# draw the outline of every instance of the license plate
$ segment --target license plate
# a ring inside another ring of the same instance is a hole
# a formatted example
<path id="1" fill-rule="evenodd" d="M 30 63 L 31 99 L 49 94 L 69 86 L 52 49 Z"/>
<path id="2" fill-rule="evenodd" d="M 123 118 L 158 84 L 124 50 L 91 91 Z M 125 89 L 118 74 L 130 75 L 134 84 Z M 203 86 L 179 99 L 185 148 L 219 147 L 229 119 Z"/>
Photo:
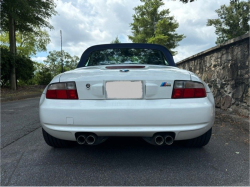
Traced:
<path id="1" fill-rule="evenodd" d="M 107 99 L 141 99 L 143 96 L 143 90 L 142 81 L 110 81 L 106 82 L 106 95 Z"/>

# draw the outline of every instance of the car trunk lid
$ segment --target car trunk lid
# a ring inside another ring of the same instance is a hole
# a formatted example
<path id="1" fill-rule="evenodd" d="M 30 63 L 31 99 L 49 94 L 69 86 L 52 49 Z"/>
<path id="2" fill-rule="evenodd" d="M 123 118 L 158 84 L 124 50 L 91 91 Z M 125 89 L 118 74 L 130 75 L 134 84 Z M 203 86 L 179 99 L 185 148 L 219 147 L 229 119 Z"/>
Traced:
<path id="1" fill-rule="evenodd" d="M 174 67 L 169 66 L 149 65 L 138 65 L 130 64 L 128 65 L 120 65 L 98 66 L 80 68 L 70 71 L 63 73 L 60 78 L 60 82 L 75 81 L 76 83 L 79 99 L 115 99 L 108 96 L 108 90 L 109 85 L 113 84 L 113 90 L 119 90 L 124 89 L 120 92 L 127 92 L 128 94 L 133 92 L 133 90 L 139 90 L 134 86 L 136 85 L 140 87 L 142 93 L 141 97 L 131 98 L 130 97 L 126 98 L 115 98 L 118 99 L 164 99 L 171 98 L 174 80 L 190 80 L 190 75 L 187 71 Z"/>

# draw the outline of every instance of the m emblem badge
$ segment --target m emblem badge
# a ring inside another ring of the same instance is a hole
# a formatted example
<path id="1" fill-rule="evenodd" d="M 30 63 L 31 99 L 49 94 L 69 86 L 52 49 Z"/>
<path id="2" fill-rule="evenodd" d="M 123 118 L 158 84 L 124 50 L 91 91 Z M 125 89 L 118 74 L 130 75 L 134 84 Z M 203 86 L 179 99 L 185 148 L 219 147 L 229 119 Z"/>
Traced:
<path id="1" fill-rule="evenodd" d="M 171 83 L 169 82 L 162 82 L 160 87 L 172 86 L 171 85 Z"/>

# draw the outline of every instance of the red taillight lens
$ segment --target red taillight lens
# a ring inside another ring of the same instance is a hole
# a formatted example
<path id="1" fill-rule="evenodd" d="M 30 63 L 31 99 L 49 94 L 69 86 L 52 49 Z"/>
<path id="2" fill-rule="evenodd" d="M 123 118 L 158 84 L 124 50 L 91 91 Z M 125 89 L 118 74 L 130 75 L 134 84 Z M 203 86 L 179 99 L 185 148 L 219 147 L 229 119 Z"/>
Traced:
<path id="1" fill-rule="evenodd" d="M 195 89 L 195 93 L 194 97 L 197 98 L 202 97 L 206 97 L 206 93 L 205 88 L 197 88 Z"/>
<path id="2" fill-rule="evenodd" d="M 67 92 L 66 91 L 68 90 L 56 90 L 57 99 L 67 99 L 68 97 L 67 96 Z"/>
<path id="3" fill-rule="evenodd" d="M 172 95 L 172 98 L 183 98 L 183 92 L 184 90 L 183 89 L 179 89 L 175 88 L 177 89 L 174 88 Z"/>
<path id="4" fill-rule="evenodd" d="M 199 98 L 206 97 L 206 92 L 203 84 L 198 82 L 186 81 L 175 81 L 174 87 L 173 90 L 172 97 L 173 99 L 188 98 Z"/>
<path id="5" fill-rule="evenodd" d="M 64 83 L 56 83 L 49 85 L 49 86 L 46 93 L 46 98 L 49 99 L 78 99 L 77 90 L 75 84 L 75 82 L 66 82 Z"/>
<path id="6" fill-rule="evenodd" d="M 57 97 L 56 90 L 47 90 L 46 94 L 46 98 L 51 98 L 49 99 L 56 98 Z"/>
<path id="7" fill-rule="evenodd" d="M 75 90 L 67 90 L 67 95 L 69 99 L 78 99 L 77 91 Z"/>

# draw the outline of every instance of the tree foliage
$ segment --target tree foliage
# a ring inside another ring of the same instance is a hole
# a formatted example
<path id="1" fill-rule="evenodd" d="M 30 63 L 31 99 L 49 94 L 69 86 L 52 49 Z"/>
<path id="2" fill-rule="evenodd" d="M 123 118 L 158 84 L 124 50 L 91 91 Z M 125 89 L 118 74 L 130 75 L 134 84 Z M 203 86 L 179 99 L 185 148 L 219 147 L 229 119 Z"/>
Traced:
<path id="1" fill-rule="evenodd" d="M 208 19 L 207 24 L 207 26 L 214 26 L 216 30 L 215 31 L 216 35 L 218 36 L 216 42 L 216 44 L 220 44 L 225 42 L 230 39 L 240 36 L 248 32 L 249 30 L 249 18 L 250 18 L 249 14 L 250 2 L 235 0 L 231 0 L 229 6 L 223 5 L 218 9 L 216 10 L 216 14 L 217 12 L 219 18 L 215 19 Z"/>
<path id="2" fill-rule="evenodd" d="M 50 38 L 48 33 L 44 30 L 38 30 L 35 32 L 26 32 L 22 33 L 20 32 L 16 32 L 17 54 L 23 55 L 27 57 L 34 55 L 36 55 L 37 52 L 45 51 L 47 50 L 47 46 L 50 42 Z M 2 44 L 3 48 L 4 46 L 8 48 L 9 44 L 9 36 L 7 32 L 2 32 L 0 35 L 0 40 Z"/>
<path id="3" fill-rule="evenodd" d="M 18 80 L 27 81 L 31 79 L 34 75 L 35 68 L 34 66 L 34 62 L 25 56 L 19 55 L 12 56 L 14 55 L 10 53 L 8 49 L 4 48 L 1 47 L 1 86 L 4 86 L 9 84 L 11 68 L 11 65 L 15 63 L 16 71 L 17 69 L 16 77 Z"/>
<path id="4" fill-rule="evenodd" d="M 36 29 L 39 29 L 45 27 L 52 29 L 54 27 L 49 23 L 49 19 L 51 16 L 56 14 L 55 8 L 55 4 L 54 0 L 1 0 L 1 31 L 9 32 L 9 46 L 11 54 L 14 56 L 16 55 L 16 31 L 23 33 L 34 33 L 39 34 Z M 11 68 L 10 77 L 10 81 L 11 89 L 16 90 L 16 70 L 15 63 L 10 64 Z"/>
<path id="5" fill-rule="evenodd" d="M 177 54 L 173 49 L 178 46 L 178 42 L 182 40 L 186 36 L 180 35 L 175 32 L 179 25 L 174 18 L 174 17 L 169 15 L 170 13 L 169 9 L 164 9 L 160 11 L 159 8 L 165 4 L 160 0 L 140 0 L 145 4 L 134 7 L 135 13 L 133 16 L 133 23 L 131 23 L 132 35 L 128 36 L 131 41 L 135 43 L 148 43 L 159 44 L 164 46 L 170 50 L 173 55 Z"/>
<path id="6" fill-rule="evenodd" d="M 112 41 L 111 44 L 116 44 L 121 43 L 118 37 L 116 37 L 115 40 Z"/>
<path id="7" fill-rule="evenodd" d="M 61 61 L 62 63 L 61 56 L 61 51 L 50 51 L 48 56 L 46 60 L 44 60 L 45 65 L 49 68 L 52 75 L 52 76 L 56 76 L 57 74 L 61 73 Z M 62 51 L 63 57 L 63 71 L 67 71 L 70 70 L 75 69 L 79 61 L 79 57 L 75 56 L 72 57 L 68 52 Z"/>
<path id="8" fill-rule="evenodd" d="M 103 65 L 118 64 L 150 64 L 161 65 L 165 65 L 166 63 L 165 59 L 163 57 L 162 53 L 157 50 L 149 49 L 137 49 L 125 48 L 123 49 L 107 49 L 96 51 L 91 54 L 89 59 L 87 63 L 87 66 Z"/>
<path id="9" fill-rule="evenodd" d="M 44 67 L 42 68 L 38 71 L 35 74 L 35 80 L 38 85 L 45 85 L 49 84 L 53 77 L 51 71 L 50 73 L 50 69 L 48 67 Z"/>
<path id="10" fill-rule="evenodd" d="M 54 27 L 49 23 L 49 19 L 51 16 L 56 14 L 55 8 L 56 4 L 55 4 L 54 0 L 45 0 L 47 1 L 41 0 L 2 0 L 1 3 L 1 27 L 2 31 L 9 31 L 9 18 L 11 17 L 14 19 L 15 23 L 15 30 L 23 33 L 26 32 L 36 32 L 36 28 L 37 28 L 47 27 L 51 29 Z"/>

